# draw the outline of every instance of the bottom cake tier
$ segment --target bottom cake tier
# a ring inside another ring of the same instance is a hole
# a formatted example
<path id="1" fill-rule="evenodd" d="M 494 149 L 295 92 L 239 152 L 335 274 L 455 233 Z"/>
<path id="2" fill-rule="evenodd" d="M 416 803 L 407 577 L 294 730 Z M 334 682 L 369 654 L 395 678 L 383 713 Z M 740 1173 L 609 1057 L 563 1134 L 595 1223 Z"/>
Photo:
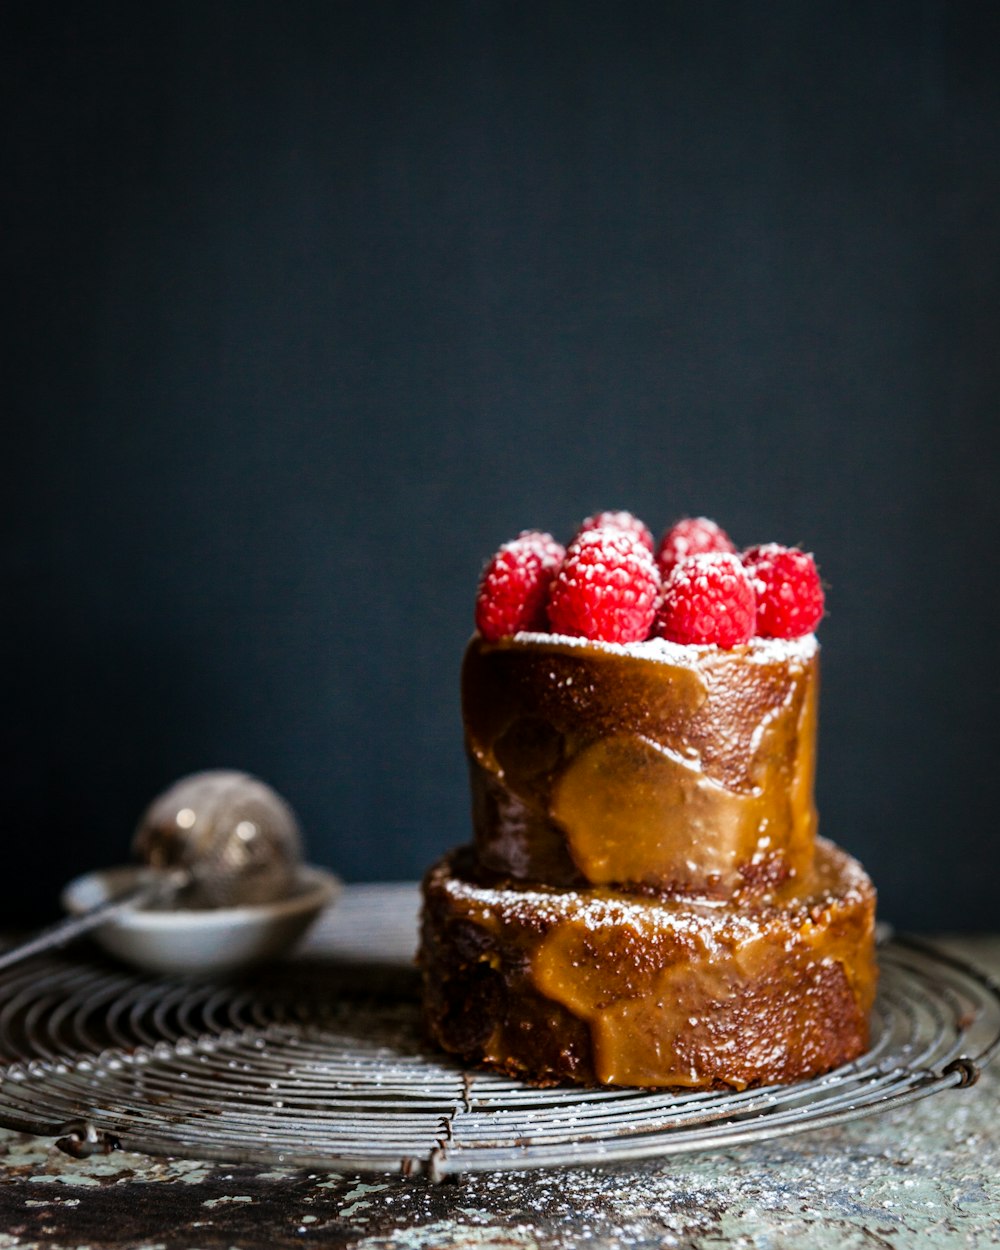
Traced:
<path id="1" fill-rule="evenodd" d="M 440 861 L 425 877 L 421 953 L 426 1024 L 437 1044 L 467 1061 L 540 1083 L 568 1080 L 586 1084 L 703 1088 L 783 1083 L 821 1074 L 865 1051 L 877 974 L 874 950 L 875 890 L 860 864 L 833 844 L 819 838 L 815 869 L 808 879 L 738 908 L 713 900 L 651 900 L 600 889 L 570 890 L 490 882 L 478 872 L 473 854 L 464 848 Z"/>

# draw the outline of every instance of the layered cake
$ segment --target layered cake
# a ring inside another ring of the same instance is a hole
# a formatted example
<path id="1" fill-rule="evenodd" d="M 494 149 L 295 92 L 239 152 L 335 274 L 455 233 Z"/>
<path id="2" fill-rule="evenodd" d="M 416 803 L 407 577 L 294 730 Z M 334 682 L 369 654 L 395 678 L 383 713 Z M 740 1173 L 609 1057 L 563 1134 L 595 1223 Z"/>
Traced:
<path id="1" fill-rule="evenodd" d="M 823 591 L 811 555 L 772 544 L 737 554 L 726 533 L 702 517 L 677 523 L 655 547 L 650 532 L 629 513 L 605 513 L 588 519 L 565 551 L 548 535 L 529 531 L 500 549 L 485 570 L 477 600 L 476 629 L 462 664 L 462 704 L 470 772 L 474 841 L 432 867 L 425 880 L 421 958 L 427 1026 L 436 1042 L 463 1059 L 536 1081 L 705 1088 L 791 1081 L 824 1072 L 864 1051 L 875 984 L 873 887 L 859 864 L 817 834 L 813 796 L 819 649 L 813 632 L 823 613 Z"/>

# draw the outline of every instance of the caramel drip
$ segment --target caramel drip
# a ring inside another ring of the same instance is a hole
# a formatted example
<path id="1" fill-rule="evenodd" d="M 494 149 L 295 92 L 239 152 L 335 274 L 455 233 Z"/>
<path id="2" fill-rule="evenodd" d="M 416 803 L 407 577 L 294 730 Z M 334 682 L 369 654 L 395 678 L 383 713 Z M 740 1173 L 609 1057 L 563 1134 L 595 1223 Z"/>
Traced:
<path id="1" fill-rule="evenodd" d="M 739 880 L 739 867 L 748 857 L 762 861 L 771 845 L 770 829 L 780 830 L 785 813 L 785 793 L 768 776 L 756 790 L 743 794 L 723 788 L 697 768 L 640 737 L 621 736 L 602 739 L 580 752 L 555 784 L 550 811 L 553 819 L 565 829 L 569 853 L 587 881 L 600 885 L 626 881 L 655 884 L 662 881 Z M 626 788 L 620 783 L 623 777 L 630 778 Z"/>
<path id="2" fill-rule="evenodd" d="M 477 851 L 485 867 L 520 880 L 544 880 L 557 885 L 609 885 L 724 897 L 766 888 L 790 876 L 805 876 L 812 863 L 816 818 L 812 795 L 815 743 L 817 662 L 814 654 L 776 661 L 750 660 L 747 649 L 702 652 L 690 663 L 651 662 L 635 656 L 555 643 L 520 645 L 514 639 L 491 645 L 473 638 L 463 666 L 463 694 Z"/>
<path id="3" fill-rule="evenodd" d="M 560 919 L 542 937 L 531 962 L 530 979 L 536 990 L 584 1021 L 590 1030 L 595 1076 L 603 1084 L 698 1087 L 714 1080 L 742 1089 L 748 1070 L 781 1080 L 823 1052 L 827 1020 L 808 1009 L 810 995 L 822 987 L 849 1006 L 852 1026 L 863 1035 L 874 996 L 875 972 L 872 957 L 873 900 L 852 899 L 845 906 L 832 901 L 753 912 L 737 924 L 691 903 L 681 923 L 650 936 L 621 923 L 594 927 L 579 919 Z"/>

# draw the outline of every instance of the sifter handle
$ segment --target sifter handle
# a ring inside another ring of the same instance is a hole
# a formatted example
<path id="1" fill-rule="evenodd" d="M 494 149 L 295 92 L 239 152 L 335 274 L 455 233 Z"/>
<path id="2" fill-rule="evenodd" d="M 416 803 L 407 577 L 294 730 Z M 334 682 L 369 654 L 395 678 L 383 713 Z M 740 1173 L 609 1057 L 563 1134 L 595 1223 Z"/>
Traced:
<path id="1" fill-rule="evenodd" d="M 69 944 L 106 921 L 128 910 L 173 894 L 190 882 L 190 873 L 185 869 L 177 869 L 169 872 L 161 872 L 108 898 L 79 915 L 65 918 L 43 929 L 32 938 L 0 953 L 0 972 L 34 956 Z"/>

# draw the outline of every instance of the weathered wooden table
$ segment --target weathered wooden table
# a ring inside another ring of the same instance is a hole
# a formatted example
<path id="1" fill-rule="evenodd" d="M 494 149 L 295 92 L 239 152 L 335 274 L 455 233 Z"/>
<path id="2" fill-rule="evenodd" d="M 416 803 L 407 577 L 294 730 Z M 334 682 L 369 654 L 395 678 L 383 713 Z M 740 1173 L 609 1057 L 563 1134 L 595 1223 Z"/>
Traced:
<path id="1" fill-rule="evenodd" d="M 969 1088 L 949 1089 L 897 1110 L 831 1128 L 724 1150 L 605 1167 L 481 1173 L 449 1178 L 436 1185 L 421 1177 L 347 1175 L 316 1170 L 151 1157 L 123 1151 L 74 1160 L 48 1140 L 0 1129 L 0 1248 L 206 1248 L 349 1247 L 365 1250 L 414 1250 L 418 1248 L 615 1247 L 974 1247 L 1000 1244 L 1000 1060 Z M 1000 977 L 1000 937 L 950 939 L 951 949 Z"/>

